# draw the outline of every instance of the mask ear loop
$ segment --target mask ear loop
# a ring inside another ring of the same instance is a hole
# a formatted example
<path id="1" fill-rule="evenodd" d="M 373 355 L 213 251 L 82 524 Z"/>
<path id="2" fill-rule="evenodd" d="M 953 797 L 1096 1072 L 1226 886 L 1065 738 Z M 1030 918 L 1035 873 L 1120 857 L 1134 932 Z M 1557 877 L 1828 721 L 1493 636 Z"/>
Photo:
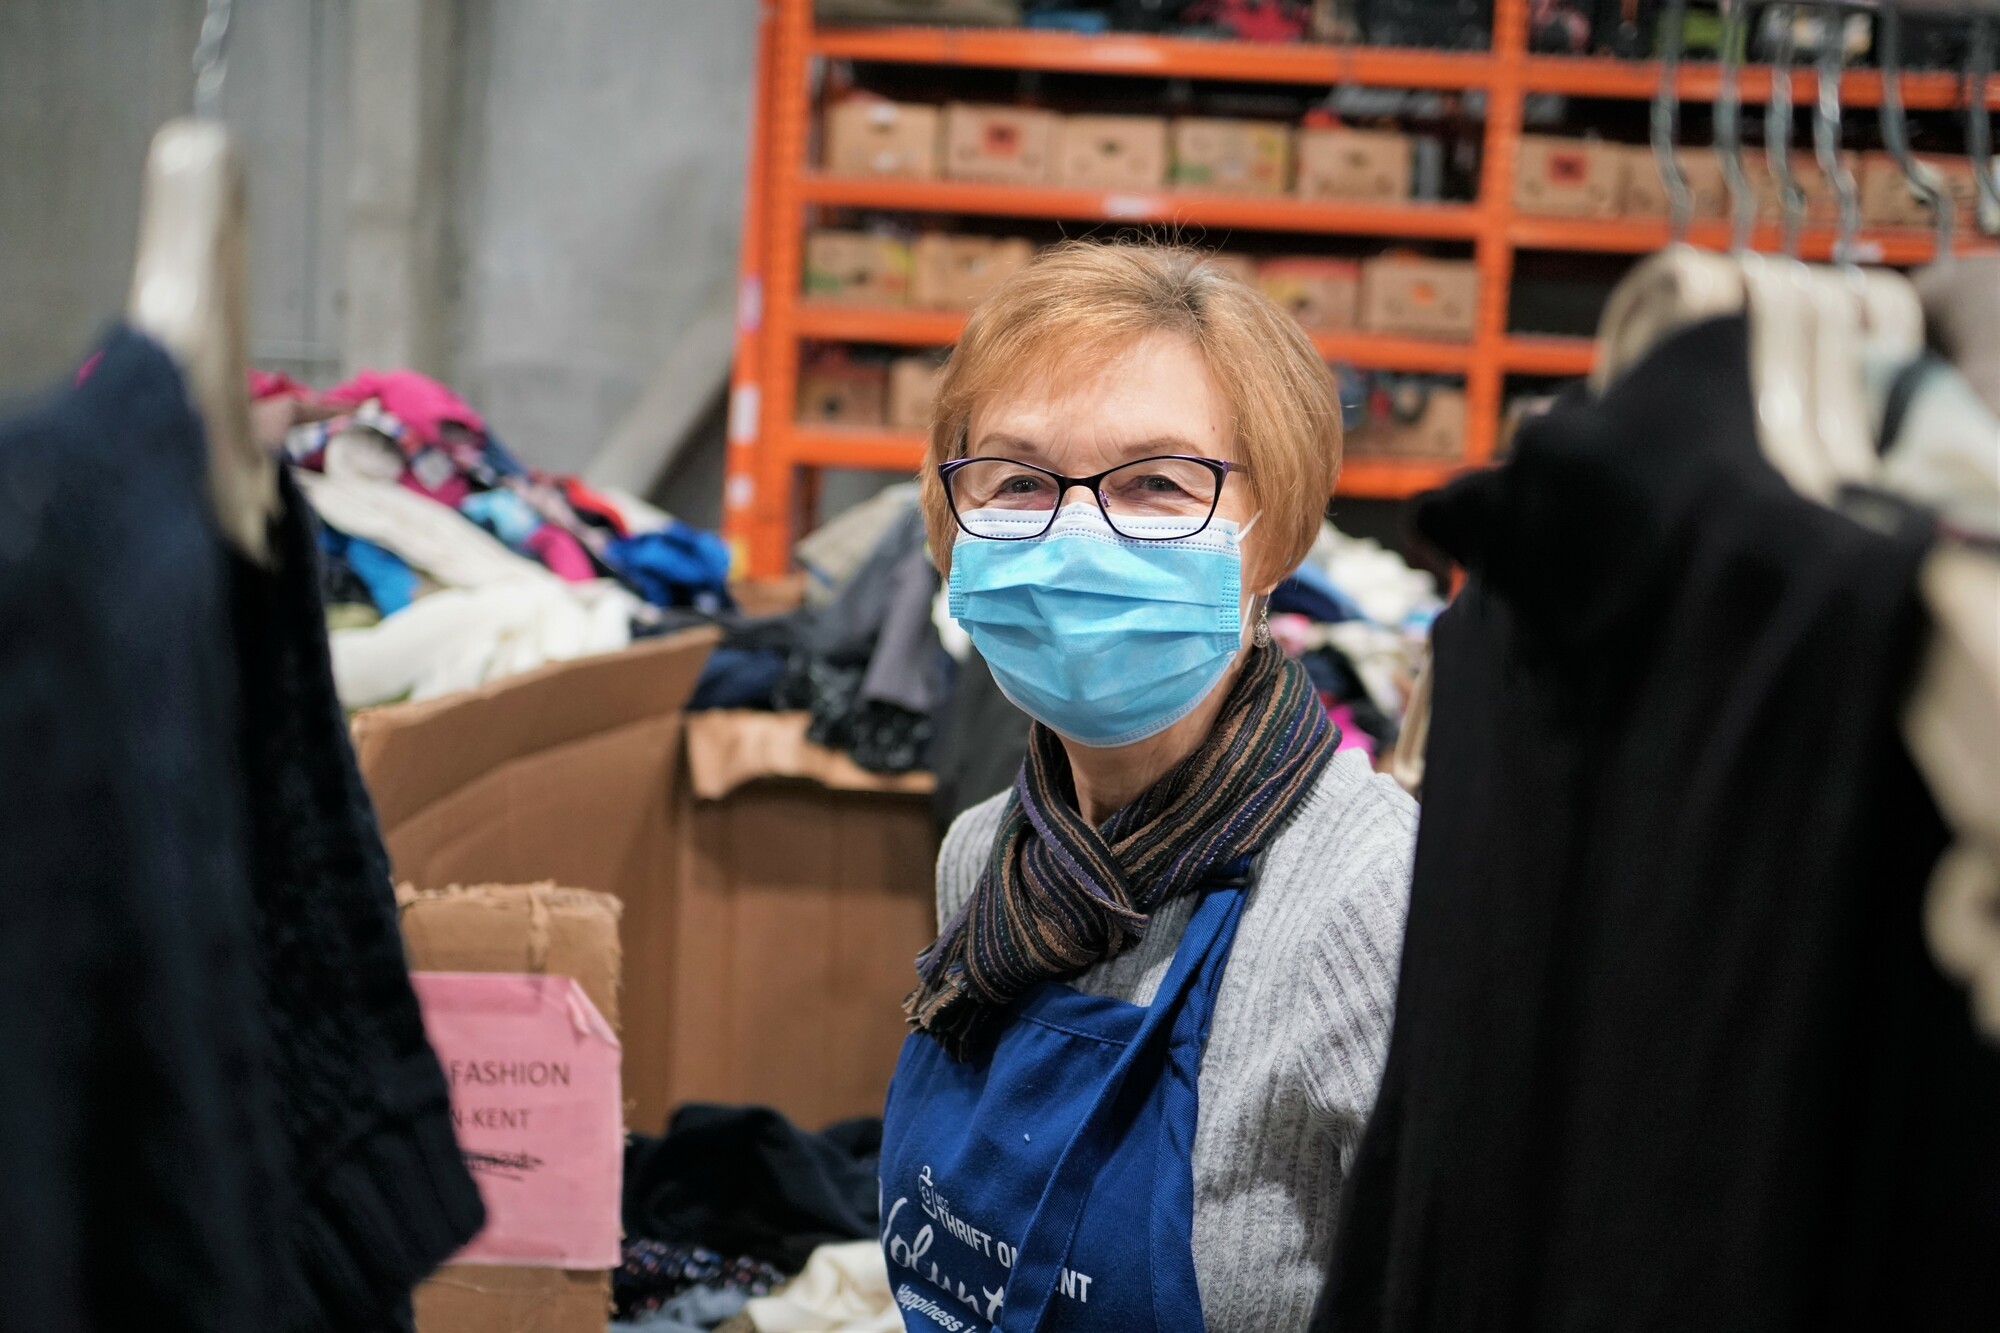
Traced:
<path id="1" fill-rule="evenodd" d="M 1268 620 L 1269 593 L 1256 595 L 1257 617 L 1252 637 L 1253 646 L 1260 648 L 1268 647 L 1272 641 Z M 1260 508 L 1236 533 L 1235 538 L 1240 554 L 1242 542 L 1261 519 L 1263 512 Z"/>

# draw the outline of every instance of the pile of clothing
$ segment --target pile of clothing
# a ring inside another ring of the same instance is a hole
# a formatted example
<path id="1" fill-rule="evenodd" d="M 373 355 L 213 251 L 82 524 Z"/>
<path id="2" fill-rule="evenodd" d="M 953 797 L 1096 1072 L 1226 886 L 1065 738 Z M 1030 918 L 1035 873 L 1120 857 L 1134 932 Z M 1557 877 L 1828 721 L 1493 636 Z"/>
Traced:
<path id="1" fill-rule="evenodd" d="M 721 1328 L 748 1333 L 803 1333 L 807 1330 L 899 1328 L 876 1235 L 881 1121 L 869 1118 L 841 1122 L 816 1135 L 799 1129 L 773 1109 L 696 1103 L 677 1109 L 661 1137 L 633 1135 L 628 1145 L 625 1172 L 623 1261 L 612 1279 L 618 1327 L 653 1333 L 686 1333 Z"/>
<path id="2" fill-rule="evenodd" d="M 801 542 L 794 552 L 806 574 L 802 606 L 786 616 L 757 619 L 721 617 L 726 639 L 716 651 L 689 707 L 766 708 L 809 712 L 808 740 L 847 753 L 864 769 L 894 774 L 929 767 L 938 716 L 951 697 L 955 665 L 944 650 L 932 614 L 940 583 L 927 551 L 914 483 L 891 487 L 830 521 Z"/>
<path id="3" fill-rule="evenodd" d="M 1395 745 L 1432 623 L 1444 606 L 1432 577 L 1373 540 L 1343 533 L 1325 522 L 1308 558 L 1274 590 L 1268 610 L 1273 639 L 1304 664 L 1341 736 L 1341 748 L 1358 748 L 1374 763 Z"/>
<path id="4" fill-rule="evenodd" d="M 577 478 L 547 474 L 522 463 L 489 431 L 481 415 L 447 387 L 415 372 L 365 372 L 319 395 L 280 375 L 253 376 L 253 396 L 300 398 L 325 418 L 292 428 L 284 452 L 301 490 L 320 519 L 324 585 L 338 690 L 347 708 L 443 694 L 553 661 L 616 650 L 641 637 L 729 608 L 727 548 L 717 535 L 685 525 L 632 496 L 590 488 Z"/>

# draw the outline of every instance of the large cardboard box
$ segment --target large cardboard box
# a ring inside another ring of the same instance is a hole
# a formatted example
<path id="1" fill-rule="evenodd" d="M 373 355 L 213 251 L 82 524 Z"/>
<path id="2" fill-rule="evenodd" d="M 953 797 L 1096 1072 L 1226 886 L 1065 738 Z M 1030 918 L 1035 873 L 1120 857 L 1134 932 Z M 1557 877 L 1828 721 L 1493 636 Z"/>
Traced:
<path id="1" fill-rule="evenodd" d="M 1258 266 L 1257 282 L 1262 290 L 1309 329 L 1328 330 L 1353 329 L 1357 323 L 1361 267 L 1357 261 L 1316 257 L 1268 259 Z"/>
<path id="2" fill-rule="evenodd" d="M 1370 420 L 1347 435 L 1343 451 L 1349 455 L 1436 459 L 1457 458 L 1463 455 L 1467 408 L 1464 390 L 1450 387 L 1431 387 L 1413 419 L 1405 420 L 1389 417 Z"/>
<path id="3" fill-rule="evenodd" d="M 624 1083 L 631 1127 L 658 1133 L 671 1107 L 694 1099 L 769 1104 L 808 1127 L 879 1111 L 905 1032 L 899 1001 L 914 983 L 912 960 L 935 937 L 935 828 L 921 781 L 898 787 L 861 773 L 862 790 L 833 790 L 807 777 L 747 776 L 718 800 L 697 800 L 691 787 L 682 707 L 718 634 L 702 628 L 643 643 L 622 652 L 557 664 L 455 695 L 364 712 L 353 721 L 356 747 L 398 878 L 424 890 L 456 884 L 552 881 L 611 893 L 622 901 Z"/>
<path id="4" fill-rule="evenodd" d="M 881 364 L 852 361 L 839 352 L 818 357 L 800 369 L 796 397 L 796 417 L 802 423 L 865 428 L 882 426 L 886 421 L 887 369 Z"/>
<path id="5" fill-rule="evenodd" d="M 1281 195 L 1289 186 L 1293 131 L 1289 125 L 1265 121 L 1206 118 L 1176 118 L 1171 125 L 1173 160 L 1171 178 L 1176 185 L 1241 194 Z"/>
<path id="6" fill-rule="evenodd" d="M 1684 148 L 1676 151 L 1675 158 L 1688 182 L 1693 200 L 1693 220 L 1718 220 L 1730 217 L 1727 181 L 1719 154 L 1714 149 Z M 1624 145 L 1626 164 L 1621 212 L 1631 218 L 1665 218 L 1669 216 L 1668 198 L 1655 156 L 1648 146 Z"/>
<path id="7" fill-rule="evenodd" d="M 1473 336 L 1477 311 L 1478 279 L 1476 267 L 1471 261 L 1414 259 L 1402 256 L 1386 256 L 1363 261 L 1359 324 L 1365 329 L 1376 332 L 1457 341 L 1469 340 Z"/>
<path id="8" fill-rule="evenodd" d="M 1298 133 L 1297 194 L 1303 198 L 1347 200 L 1378 203 L 1399 202 L 1410 198 L 1412 181 L 1412 149 L 1409 137 L 1399 132 L 1357 130 L 1345 128 L 1305 128 Z"/>
<path id="9" fill-rule="evenodd" d="M 609 1273 L 545 1268 L 449 1265 L 418 1288 L 415 1294 L 416 1333 L 604 1333 L 608 1326 L 611 1297 Z"/>
<path id="10" fill-rule="evenodd" d="M 1524 134 L 1518 144 L 1514 199 L 1517 210 L 1532 215 L 1607 218 L 1617 216 L 1624 198 L 1628 158 L 1624 146 L 1589 140 Z"/>
<path id="11" fill-rule="evenodd" d="M 1161 117 L 1084 115 L 1063 118 L 1057 126 L 1054 181 L 1066 187 L 1124 190 L 1148 190 L 1161 188 L 1166 182 L 1169 158 L 1167 122 Z"/>
<path id="12" fill-rule="evenodd" d="M 911 304 L 929 308 L 969 310 L 1008 277 L 1032 261 L 1035 247 L 1024 238 L 997 238 L 926 233 L 912 244 Z"/>
<path id="13" fill-rule="evenodd" d="M 404 884 L 398 891 L 402 928 L 411 967 L 417 971 L 527 973 L 572 976 L 615 1031 L 619 1024 L 621 947 L 618 936 L 620 905 L 613 896 L 546 884 L 454 886 L 420 892 Z M 418 1333 L 599 1333 L 607 1327 L 611 1293 L 609 1272 L 469 1264 L 448 1265 L 419 1288 L 415 1297 Z"/>
<path id="14" fill-rule="evenodd" d="M 563 887 L 547 881 L 522 885 L 453 885 L 421 891 L 406 883 L 397 889 L 402 929 L 413 971 L 525 973 L 573 977 L 615 1030 L 620 1026 L 620 979 L 622 952 L 619 937 L 620 902 L 609 894 Z"/>
<path id="15" fill-rule="evenodd" d="M 934 106 L 898 103 L 866 96 L 846 99 L 829 106 L 824 113 L 824 167 L 829 174 L 849 176 L 874 175 L 928 180 L 939 175 L 940 139 L 940 114 Z"/>
<path id="16" fill-rule="evenodd" d="M 1929 227 L 1934 220 L 1929 206 L 1912 191 L 1894 155 L 1883 152 L 1864 154 L 1860 178 L 1860 205 L 1863 224 L 1872 227 Z M 1977 203 L 1977 182 L 1970 158 L 1961 156 L 1918 154 L 1915 159 L 1933 170 L 1953 207 L 1955 219 L 1961 229 L 1972 227 Z"/>
<path id="17" fill-rule="evenodd" d="M 1057 117 L 1050 112 L 1024 107 L 951 103 L 944 112 L 945 174 L 953 178 L 1011 183 L 1044 183 L 1050 178 Z"/>
<path id="18" fill-rule="evenodd" d="M 927 431 L 931 423 L 931 410 L 942 368 L 928 356 L 899 357 L 890 367 L 888 397 L 888 423 L 893 429 Z"/>
<path id="19" fill-rule="evenodd" d="M 804 289 L 807 296 L 817 300 L 870 305 L 901 306 L 908 303 L 912 261 L 910 247 L 895 238 L 863 232 L 838 230 L 815 230 L 807 234 L 804 255 Z"/>

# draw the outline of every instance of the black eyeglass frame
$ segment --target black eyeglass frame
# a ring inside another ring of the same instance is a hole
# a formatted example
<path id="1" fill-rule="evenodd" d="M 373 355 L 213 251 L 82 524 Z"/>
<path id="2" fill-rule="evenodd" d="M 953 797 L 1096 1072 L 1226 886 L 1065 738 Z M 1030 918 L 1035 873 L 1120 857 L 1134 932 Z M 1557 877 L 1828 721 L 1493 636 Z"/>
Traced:
<path id="1" fill-rule="evenodd" d="M 1071 477 L 1037 465 L 1001 456 L 957 458 L 938 464 L 936 469 L 955 522 L 963 533 L 985 540 L 1015 541 L 1036 539 L 1046 534 L 1053 526 L 1068 490 L 1081 485 L 1089 491 L 1106 521 L 1118 534 L 1132 540 L 1180 541 L 1203 532 L 1213 519 L 1228 475 L 1249 476 L 1248 468 L 1233 461 L 1186 455 L 1154 455 L 1128 461 L 1089 476 Z M 1189 531 L 1168 536 L 1125 533 L 1109 512 L 1099 484 L 1112 473 L 1152 461 L 1181 461 L 1202 465 L 1214 475 L 1216 484 L 1210 507 L 1200 524 Z M 1055 480 L 1059 487 L 1045 525 L 1037 532 L 1006 536 L 994 536 L 973 531 L 960 515 L 951 483 L 954 474 L 973 463 L 1002 462 L 1039 473 Z"/>

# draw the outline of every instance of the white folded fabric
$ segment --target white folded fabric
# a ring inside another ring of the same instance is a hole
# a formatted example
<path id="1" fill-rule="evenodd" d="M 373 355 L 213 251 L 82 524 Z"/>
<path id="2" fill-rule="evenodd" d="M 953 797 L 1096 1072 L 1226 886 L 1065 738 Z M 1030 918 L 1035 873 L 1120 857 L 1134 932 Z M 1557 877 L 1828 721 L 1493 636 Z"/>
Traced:
<path id="1" fill-rule="evenodd" d="M 554 578 L 440 590 L 370 627 L 334 631 L 330 636 L 332 665 L 342 705 L 352 709 L 402 699 L 423 699 L 475 686 L 547 663 L 622 649 L 630 643 L 630 621 L 639 600 L 610 581 L 570 585 Z"/>
<path id="2" fill-rule="evenodd" d="M 535 561 L 516 554 L 456 510 L 393 482 L 356 475 L 326 475 L 298 469 L 293 475 L 310 504 L 330 527 L 386 548 L 446 588 L 478 588 L 497 584 L 534 583 L 564 586 L 560 578 Z"/>
<path id="3" fill-rule="evenodd" d="M 818 1247 L 799 1276 L 779 1293 L 749 1301 L 744 1311 L 760 1333 L 902 1333 L 904 1325 L 890 1289 L 886 1262 L 880 1244 L 873 1239 Z"/>

